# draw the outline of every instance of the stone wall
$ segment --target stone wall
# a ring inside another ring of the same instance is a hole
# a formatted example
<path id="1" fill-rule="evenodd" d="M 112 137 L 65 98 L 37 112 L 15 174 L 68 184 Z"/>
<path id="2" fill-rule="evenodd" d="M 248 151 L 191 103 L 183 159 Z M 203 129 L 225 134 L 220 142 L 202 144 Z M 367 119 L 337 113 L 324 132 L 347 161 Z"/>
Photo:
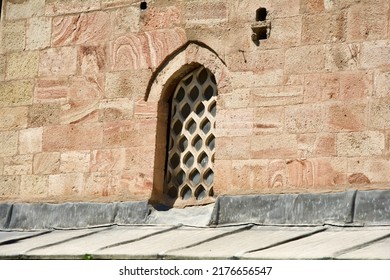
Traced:
<path id="1" fill-rule="evenodd" d="M 166 122 L 159 108 L 169 97 L 169 88 L 190 63 L 203 64 L 216 74 L 219 89 L 216 128 L 215 181 L 214 191 L 216 195 L 272 193 L 337 192 L 349 189 L 389 189 L 390 178 L 390 2 L 386 0 L 165 0 L 147 1 L 147 9 L 142 11 L 138 0 L 4 0 L 1 21 L 0 74 L 0 200 L 34 202 L 146 200 L 160 190 L 163 183 L 159 172 L 166 156 L 158 147 L 167 140 L 157 136 Z M 267 19 L 271 24 L 269 38 L 256 45 L 251 38 L 256 11 L 260 6 L 268 9 Z"/>

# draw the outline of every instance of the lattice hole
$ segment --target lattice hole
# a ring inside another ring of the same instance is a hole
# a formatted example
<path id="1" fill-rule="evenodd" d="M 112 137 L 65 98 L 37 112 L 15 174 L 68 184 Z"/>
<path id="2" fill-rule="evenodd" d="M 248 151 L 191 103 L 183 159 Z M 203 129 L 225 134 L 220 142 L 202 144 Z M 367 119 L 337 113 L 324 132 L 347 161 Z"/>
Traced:
<path id="1" fill-rule="evenodd" d="M 183 200 L 187 200 L 191 198 L 192 196 L 192 192 L 191 188 L 187 185 L 186 185 L 182 188 L 181 193 L 181 195 L 180 195 Z"/>
<path id="2" fill-rule="evenodd" d="M 204 174 L 203 178 L 207 185 L 210 186 L 211 186 L 212 182 L 213 184 L 214 175 L 213 171 L 210 169 L 208 169 Z"/>
<path id="3" fill-rule="evenodd" d="M 206 167 L 208 164 L 209 160 L 208 155 L 204 152 L 203 152 L 199 155 L 198 159 L 198 163 L 203 167 Z"/>
<path id="4" fill-rule="evenodd" d="M 194 156 L 189 152 L 184 156 L 183 163 L 189 168 L 191 168 L 194 163 Z"/>
<path id="5" fill-rule="evenodd" d="M 201 185 L 196 189 L 195 194 L 195 198 L 198 200 L 200 200 L 206 197 L 207 196 L 207 192 L 205 188 Z"/>
<path id="6" fill-rule="evenodd" d="M 170 187 L 167 194 L 169 194 L 167 195 L 174 199 L 177 198 L 178 194 L 178 191 L 176 187 L 172 186 L 173 187 Z"/>
<path id="7" fill-rule="evenodd" d="M 190 132 L 192 134 L 194 134 L 196 130 L 197 125 L 196 124 L 196 123 L 192 118 L 188 123 L 186 127 L 186 130 Z"/>
<path id="8" fill-rule="evenodd" d="M 198 151 L 202 148 L 203 144 L 203 142 L 202 138 L 198 135 L 196 135 L 193 140 L 192 142 L 192 146 Z"/>

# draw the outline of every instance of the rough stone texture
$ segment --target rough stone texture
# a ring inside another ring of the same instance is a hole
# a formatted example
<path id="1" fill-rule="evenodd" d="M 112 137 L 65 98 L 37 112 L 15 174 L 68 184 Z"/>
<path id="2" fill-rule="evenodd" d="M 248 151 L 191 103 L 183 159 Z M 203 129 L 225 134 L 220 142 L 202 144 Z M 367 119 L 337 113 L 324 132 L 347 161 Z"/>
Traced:
<path id="1" fill-rule="evenodd" d="M 387 0 L 366 1 L 348 0 L 231 0 L 148 1 L 146 10 L 140 10 L 140 1 L 132 0 L 4 0 L 0 36 L 0 181 L 5 183 L 0 200 L 18 199 L 24 202 L 43 202 L 84 201 L 113 202 L 124 199 L 148 199 L 152 191 L 157 200 L 165 201 L 162 194 L 168 126 L 171 114 L 169 102 L 178 81 L 198 66 L 203 65 L 214 74 L 217 87 L 215 135 L 214 182 L 214 195 L 263 194 L 339 191 L 351 186 L 357 189 L 388 189 L 390 181 L 387 170 L 390 151 L 390 64 L 389 59 L 390 5 Z M 271 25 L 266 37 L 257 43 L 252 41 L 252 26 L 256 21 L 256 10 L 263 6 L 267 11 L 265 20 Z"/>
<path id="2" fill-rule="evenodd" d="M 355 206 L 354 219 L 357 222 L 363 223 L 369 225 L 390 225 L 390 191 L 386 190 L 378 190 L 376 191 L 360 191 L 357 193 Z"/>
<path id="3" fill-rule="evenodd" d="M 352 211 L 355 192 L 351 191 L 349 192 L 330 194 L 298 194 L 250 196 L 220 196 L 217 200 L 211 220 L 211 224 L 224 224 L 245 222 L 249 222 L 263 224 L 318 224 L 331 223 L 344 224 L 352 222 Z"/>

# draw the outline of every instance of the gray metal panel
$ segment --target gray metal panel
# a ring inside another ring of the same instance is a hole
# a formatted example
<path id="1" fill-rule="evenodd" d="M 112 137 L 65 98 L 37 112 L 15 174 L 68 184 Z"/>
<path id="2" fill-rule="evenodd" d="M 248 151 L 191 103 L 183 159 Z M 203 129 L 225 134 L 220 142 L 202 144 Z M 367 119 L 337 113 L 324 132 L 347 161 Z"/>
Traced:
<path id="1" fill-rule="evenodd" d="M 356 196 L 355 211 L 354 218 L 355 222 L 363 223 L 369 225 L 390 225 L 390 190 L 373 190 L 369 191 L 358 191 Z"/>

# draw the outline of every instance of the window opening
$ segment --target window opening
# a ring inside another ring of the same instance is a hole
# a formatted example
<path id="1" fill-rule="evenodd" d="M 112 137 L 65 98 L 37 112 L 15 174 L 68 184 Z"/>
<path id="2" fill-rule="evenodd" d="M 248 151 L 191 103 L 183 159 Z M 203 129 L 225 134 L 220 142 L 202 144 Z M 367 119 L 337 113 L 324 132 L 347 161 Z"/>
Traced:
<path id="1" fill-rule="evenodd" d="M 214 75 L 206 68 L 200 67 L 190 73 L 180 80 L 175 90 L 171 100 L 170 109 L 170 123 L 164 191 L 168 196 L 174 199 L 189 200 L 201 200 L 213 196 L 214 168 L 215 137 L 214 133 L 216 112 L 216 105 L 217 87 Z"/>

